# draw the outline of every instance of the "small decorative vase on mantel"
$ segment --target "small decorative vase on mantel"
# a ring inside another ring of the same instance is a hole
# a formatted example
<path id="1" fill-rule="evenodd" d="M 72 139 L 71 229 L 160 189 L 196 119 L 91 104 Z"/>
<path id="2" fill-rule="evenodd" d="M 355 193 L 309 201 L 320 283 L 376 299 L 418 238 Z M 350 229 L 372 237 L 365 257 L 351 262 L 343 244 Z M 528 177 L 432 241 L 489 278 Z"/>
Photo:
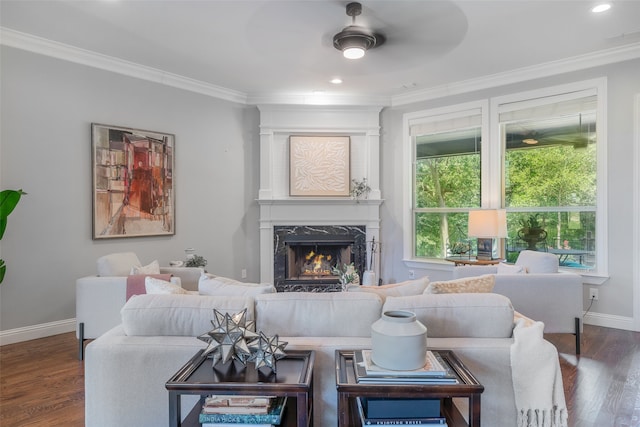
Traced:
<path id="1" fill-rule="evenodd" d="M 424 367 L 427 348 L 427 328 L 417 318 L 415 313 L 402 310 L 384 311 L 381 318 L 372 324 L 371 328 L 372 346 L 371 360 L 377 365 L 385 369 L 394 370 L 414 370 Z"/>

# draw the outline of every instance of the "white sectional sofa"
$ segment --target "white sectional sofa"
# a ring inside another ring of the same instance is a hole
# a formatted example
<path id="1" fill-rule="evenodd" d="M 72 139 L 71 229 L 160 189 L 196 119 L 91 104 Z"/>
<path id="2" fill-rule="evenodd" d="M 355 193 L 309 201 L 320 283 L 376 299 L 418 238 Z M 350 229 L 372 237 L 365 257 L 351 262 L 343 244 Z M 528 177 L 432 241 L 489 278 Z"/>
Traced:
<path id="1" fill-rule="evenodd" d="M 76 335 L 78 339 L 79 359 L 83 359 L 84 345 L 85 339 L 93 339 L 98 337 L 115 326 L 121 323 L 120 311 L 126 302 L 127 288 L 127 279 L 131 272 L 133 266 L 142 266 L 135 253 L 127 252 L 105 255 L 97 260 L 97 275 L 83 277 L 76 280 Z M 158 267 L 158 273 L 171 275 L 173 283 L 177 284 L 187 290 L 197 291 L 199 279 L 204 272 L 203 268 L 193 267 Z"/>
<path id="2" fill-rule="evenodd" d="M 139 427 L 168 426 L 168 395 L 164 383 L 204 345 L 196 336 L 210 330 L 213 310 L 234 313 L 247 308 L 248 318 L 256 321 L 256 329 L 270 335 L 279 334 L 280 340 L 288 342 L 286 349 L 315 349 L 313 418 L 315 427 L 335 427 L 337 423 L 337 401 L 334 354 L 336 349 L 354 349 L 371 348 L 370 326 L 386 309 L 411 309 L 428 328 L 428 344 L 429 348 L 452 349 L 470 369 L 485 387 L 482 397 L 482 426 L 509 427 L 517 425 L 518 414 L 512 370 L 512 347 L 514 343 L 514 311 L 508 298 L 494 293 L 428 295 L 424 294 L 394 297 L 365 292 L 342 292 L 338 293 L 281 293 L 250 296 L 142 295 L 132 297 L 122 308 L 122 323 L 87 345 L 85 361 L 85 418 L 87 426 L 106 427 L 127 425 Z M 558 390 L 562 393 L 561 378 L 538 392 L 552 400 Z M 518 355 L 519 365 L 538 362 L 538 355 L 531 353 Z M 556 352 L 555 359 L 547 362 L 550 372 L 560 372 Z M 183 408 L 191 408 L 195 402 L 194 396 L 183 397 Z M 564 394 L 558 402 L 553 402 L 559 411 L 564 409 Z"/>
<path id="3" fill-rule="evenodd" d="M 583 326 L 581 320 L 583 313 L 583 292 L 582 277 L 575 273 L 559 271 L 559 264 L 558 257 L 551 253 L 525 250 L 521 252 L 514 266 L 502 265 L 494 266 L 479 265 L 455 267 L 453 271 L 453 279 L 466 278 L 489 274 L 495 274 L 495 285 L 492 292 L 507 296 L 510 300 L 516 311 L 532 319 L 544 322 L 544 333 L 575 333 L 576 353 L 580 353 L 580 336 Z"/>

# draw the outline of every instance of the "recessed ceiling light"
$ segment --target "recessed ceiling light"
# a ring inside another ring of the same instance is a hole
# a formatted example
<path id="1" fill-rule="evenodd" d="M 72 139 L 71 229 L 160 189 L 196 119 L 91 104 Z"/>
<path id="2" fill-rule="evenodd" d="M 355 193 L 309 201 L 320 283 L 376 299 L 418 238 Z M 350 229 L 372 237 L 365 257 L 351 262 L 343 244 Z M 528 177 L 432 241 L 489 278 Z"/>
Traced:
<path id="1" fill-rule="evenodd" d="M 340 78 L 337 77 L 332 79 L 329 81 L 333 84 L 340 84 L 344 81 Z"/>
<path id="2" fill-rule="evenodd" d="M 592 12 L 597 13 L 605 12 L 611 8 L 611 4 L 607 3 L 605 3 L 597 5 L 591 9 Z"/>

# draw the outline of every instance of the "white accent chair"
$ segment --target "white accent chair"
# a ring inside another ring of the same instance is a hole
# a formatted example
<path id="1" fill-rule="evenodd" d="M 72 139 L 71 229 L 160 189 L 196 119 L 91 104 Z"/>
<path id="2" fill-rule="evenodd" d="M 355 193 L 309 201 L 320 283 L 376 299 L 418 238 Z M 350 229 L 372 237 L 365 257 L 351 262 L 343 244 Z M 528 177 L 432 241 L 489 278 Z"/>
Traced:
<path id="1" fill-rule="evenodd" d="M 134 252 L 112 253 L 101 257 L 97 261 L 97 275 L 80 278 L 76 282 L 76 332 L 79 348 L 79 359 L 82 360 L 84 356 L 84 340 L 89 339 L 94 339 L 121 323 L 120 311 L 126 301 L 127 279 L 133 267 L 141 267 L 142 265 Z M 172 282 L 181 286 L 186 290 L 197 291 L 199 278 L 204 272 L 203 268 L 191 267 L 160 267 L 160 274 L 172 274 Z"/>
<path id="2" fill-rule="evenodd" d="M 453 267 L 453 279 L 489 274 L 496 274 L 494 292 L 508 297 L 516 311 L 532 319 L 543 322 L 545 326 L 544 333 L 571 333 L 576 335 L 576 354 L 580 354 L 580 335 L 582 330 L 583 302 L 583 296 L 582 277 L 575 273 L 559 271 L 559 261 L 557 256 L 551 253 L 525 250 L 519 254 L 514 266 L 500 265 L 470 265 Z M 521 267 L 524 272 L 520 273 L 511 272 L 517 267 Z"/>

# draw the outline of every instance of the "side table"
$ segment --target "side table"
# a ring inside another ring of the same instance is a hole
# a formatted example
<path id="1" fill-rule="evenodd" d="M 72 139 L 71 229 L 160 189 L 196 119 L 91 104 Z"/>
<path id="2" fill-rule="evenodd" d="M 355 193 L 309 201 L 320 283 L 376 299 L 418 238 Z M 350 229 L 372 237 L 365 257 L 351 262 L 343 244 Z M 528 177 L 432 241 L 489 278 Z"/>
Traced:
<path id="1" fill-rule="evenodd" d="M 490 260 L 478 259 L 474 257 L 468 258 L 470 257 L 448 257 L 444 260 L 454 263 L 454 266 L 465 265 L 495 265 L 505 261 L 504 259 L 492 259 Z"/>
<path id="2" fill-rule="evenodd" d="M 206 396 L 214 394 L 241 395 L 288 396 L 287 403 L 281 427 L 307 427 L 312 425 L 313 387 L 313 370 L 315 358 L 315 351 L 286 351 L 286 357 L 277 361 L 277 374 L 268 369 L 256 370 L 253 363 L 248 363 L 246 367 L 232 368 L 225 371 L 212 367 L 211 360 L 202 355 L 202 349 L 165 383 L 169 394 L 169 427 L 183 426 L 200 427 L 199 415 Z M 190 411 L 182 423 L 181 395 L 200 395 L 200 400 Z"/>
<path id="3" fill-rule="evenodd" d="M 480 427 L 481 397 L 484 388 L 451 350 L 430 350 L 438 353 L 455 374 L 458 380 L 458 384 L 418 384 L 370 383 L 364 384 L 356 382 L 354 350 L 336 350 L 336 382 L 338 394 L 338 427 L 349 427 L 361 425 L 355 401 L 356 397 L 413 398 L 428 398 L 441 399 L 441 413 L 447 419 L 448 427 Z M 469 402 L 468 424 L 453 403 L 452 398 L 458 397 L 467 398 Z"/>

